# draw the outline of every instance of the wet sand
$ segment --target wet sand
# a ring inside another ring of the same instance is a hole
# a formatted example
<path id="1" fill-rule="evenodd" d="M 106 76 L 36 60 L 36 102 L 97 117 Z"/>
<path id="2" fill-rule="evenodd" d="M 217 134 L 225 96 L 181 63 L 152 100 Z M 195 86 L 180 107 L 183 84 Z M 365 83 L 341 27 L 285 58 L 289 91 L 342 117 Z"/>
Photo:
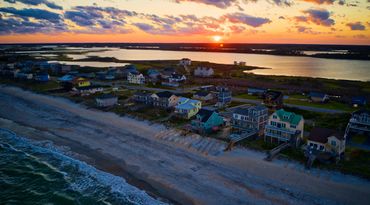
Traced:
<path id="1" fill-rule="evenodd" d="M 39 134 L 34 134 L 36 140 L 49 140 L 58 145 L 64 145 L 70 147 L 72 151 L 78 153 L 81 159 L 100 169 L 125 177 L 136 179 L 136 185 L 156 195 L 183 204 L 366 204 L 370 198 L 370 182 L 358 178 L 337 173 L 318 170 L 305 171 L 302 165 L 291 162 L 277 160 L 271 163 L 263 160 L 264 154 L 239 148 L 230 152 L 215 156 L 207 156 L 203 154 L 179 145 L 159 140 L 153 136 L 166 129 L 159 125 L 150 125 L 146 123 L 104 112 L 88 110 L 65 99 L 35 94 L 11 87 L 0 87 L 0 117 L 35 130 Z M 28 136 L 24 128 L 14 126 L 12 130 L 24 136 Z M 0 126 L 5 128 L 6 124 L 2 119 Z"/>

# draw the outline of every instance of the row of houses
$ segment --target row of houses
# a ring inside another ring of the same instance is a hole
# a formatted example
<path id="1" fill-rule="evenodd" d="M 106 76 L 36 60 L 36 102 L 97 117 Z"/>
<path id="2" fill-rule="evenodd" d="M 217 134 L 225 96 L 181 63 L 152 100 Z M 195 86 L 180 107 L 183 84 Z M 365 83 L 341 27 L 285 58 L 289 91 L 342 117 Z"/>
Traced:
<path id="1" fill-rule="evenodd" d="M 268 108 L 262 105 L 255 106 L 250 106 L 236 109 L 232 116 L 231 125 L 233 129 L 233 132 L 242 133 L 256 133 L 257 136 L 263 137 L 265 142 L 278 144 L 285 143 L 289 143 L 296 146 L 300 145 L 304 139 L 304 120 L 303 116 L 281 109 L 277 110 L 269 116 L 268 113 Z M 315 127 L 311 131 L 306 141 L 305 148 L 311 152 L 317 152 L 329 154 L 332 157 L 336 157 L 341 158 L 344 154 L 346 142 L 346 135 L 343 134 L 335 130 L 325 128 Z M 359 113 L 354 113 L 349 126 L 350 128 L 357 127 L 352 123 L 354 122 L 358 123 L 361 118 L 362 130 L 370 131 L 370 121 L 369 112 L 361 112 Z M 364 130 L 363 126 L 364 120 L 367 124 L 367 126 Z"/>

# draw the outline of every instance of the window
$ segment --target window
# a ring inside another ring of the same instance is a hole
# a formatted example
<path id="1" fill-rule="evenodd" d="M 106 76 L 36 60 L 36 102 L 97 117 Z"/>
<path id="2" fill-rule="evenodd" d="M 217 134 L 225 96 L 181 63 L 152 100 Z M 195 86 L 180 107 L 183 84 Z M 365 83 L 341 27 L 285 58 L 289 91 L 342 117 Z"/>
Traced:
<path id="1" fill-rule="evenodd" d="M 322 145 L 321 144 L 319 149 L 322 150 L 320 151 L 324 150 L 324 146 Z"/>
<path id="2" fill-rule="evenodd" d="M 275 115 L 273 115 L 273 119 L 277 119 L 277 116 Z"/>
<path id="3" fill-rule="evenodd" d="M 336 141 L 332 140 L 334 141 L 331 141 L 331 145 L 334 146 L 336 146 Z"/>
<path id="4" fill-rule="evenodd" d="M 290 125 L 291 128 L 296 128 L 296 126 L 294 125 Z"/>
<path id="5" fill-rule="evenodd" d="M 281 127 L 286 128 L 286 124 L 285 123 L 281 125 L 283 126 Z"/>

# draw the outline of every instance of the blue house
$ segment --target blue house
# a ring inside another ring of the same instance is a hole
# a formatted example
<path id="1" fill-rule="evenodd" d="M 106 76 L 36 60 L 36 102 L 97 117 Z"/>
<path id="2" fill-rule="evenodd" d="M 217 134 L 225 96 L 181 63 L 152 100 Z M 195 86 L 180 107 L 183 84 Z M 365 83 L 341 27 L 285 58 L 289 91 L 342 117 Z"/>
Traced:
<path id="1" fill-rule="evenodd" d="M 353 97 L 351 103 L 353 107 L 365 106 L 367 104 L 367 100 L 366 97 L 362 96 L 355 96 L 357 97 Z"/>
<path id="2" fill-rule="evenodd" d="M 67 75 L 69 74 L 63 76 L 59 78 L 58 77 L 58 81 L 63 82 L 71 82 L 75 77 L 71 75 Z"/>
<path id="3" fill-rule="evenodd" d="M 197 114 L 195 119 L 191 121 L 192 129 L 200 133 L 210 133 L 219 129 L 219 127 L 223 125 L 224 121 L 223 117 L 222 117 L 215 111 L 213 111 L 205 109 L 201 109 Z"/>
<path id="4" fill-rule="evenodd" d="M 226 87 L 217 87 L 218 94 L 217 95 L 217 105 L 218 107 L 222 107 L 231 102 L 232 98 L 232 92 Z"/>
<path id="5" fill-rule="evenodd" d="M 50 78 L 49 74 L 47 73 L 40 73 L 36 74 L 34 79 L 39 82 L 48 82 Z"/>

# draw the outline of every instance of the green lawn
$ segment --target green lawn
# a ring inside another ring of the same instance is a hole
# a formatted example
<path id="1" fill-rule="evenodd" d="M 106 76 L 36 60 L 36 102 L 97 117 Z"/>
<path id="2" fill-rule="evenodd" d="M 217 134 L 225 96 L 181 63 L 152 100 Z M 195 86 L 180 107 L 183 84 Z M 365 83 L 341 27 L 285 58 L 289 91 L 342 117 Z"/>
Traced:
<path id="1" fill-rule="evenodd" d="M 235 96 L 236 98 L 240 98 L 254 100 L 262 100 L 258 97 L 260 96 L 251 95 L 247 94 L 243 94 Z"/>
<path id="2" fill-rule="evenodd" d="M 351 112 L 356 110 L 356 109 L 346 104 L 332 101 L 330 101 L 326 103 L 316 103 L 303 100 L 295 99 L 287 99 L 283 101 L 285 102 L 283 103 L 298 105 L 313 107 L 320 108 L 329 109 L 346 111 L 347 112 Z"/>
<path id="3" fill-rule="evenodd" d="M 289 99 L 308 99 L 308 97 L 300 94 L 296 94 L 292 95 L 289 95 Z"/>

